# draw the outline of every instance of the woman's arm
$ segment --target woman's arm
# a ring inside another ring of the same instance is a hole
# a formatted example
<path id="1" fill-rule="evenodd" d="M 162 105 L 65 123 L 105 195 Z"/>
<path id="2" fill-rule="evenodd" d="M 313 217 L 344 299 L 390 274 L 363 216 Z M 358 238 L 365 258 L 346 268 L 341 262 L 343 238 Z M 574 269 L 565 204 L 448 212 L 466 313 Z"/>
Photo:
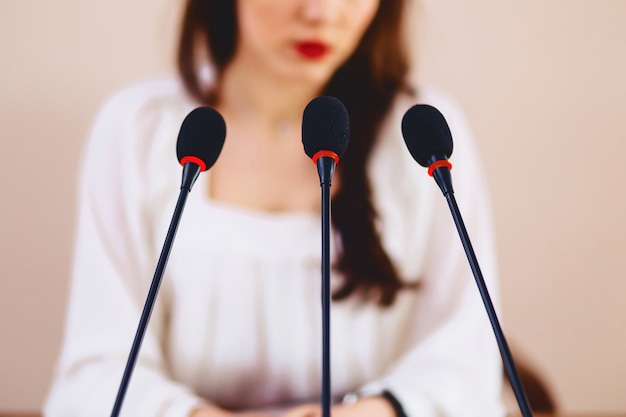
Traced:
<path id="1" fill-rule="evenodd" d="M 146 187 L 145 163 L 142 159 L 150 148 L 142 149 L 151 126 L 150 119 L 145 117 L 144 95 L 126 91 L 109 102 L 100 113 L 86 148 L 80 173 L 79 205 L 74 258 L 63 346 L 54 381 L 45 406 L 46 415 L 51 417 L 82 416 L 106 416 L 110 415 L 158 256 L 150 220 L 153 207 L 145 203 Z M 162 287 L 130 383 L 122 410 L 129 415 L 185 417 L 201 401 L 189 388 L 171 378 L 162 347 L 166 323 L 165 309 L 167 289 Z"/>
<path id="2" fill-rule="evenodd" d="M 390 129 L 372 171 L 380 209 L 383 238 L 404 277 L 421 277 L 420 286 L 414 294 L 400 294 L 399 302 L 414 297 L 411 319 L 402 338 L 407 349 L 385 371 L 381 377 L 361 387 L 360 392 L 366 395 L 375 395 L 385 390 L 391 391 L 401 404 L 409 417 L 436 417 L 501 416 L 504 412 L 500 398 L 502 373 L 500 358 L 491 327 L 444 196 L 427 172 L 410 157 L 404 144 L 395 132 L 402 114 L 413 104 L 407 102 Z M 494 302 L 498 306 L 497 267 L 489 197 L 481 165 L 469 131 L 461 114 L 455 106 L 438 96 L 427 94 L 425 102 L 440 109 L 450 125 L 455 143 L 451 161 L 454 166 L 452 173 L 456 197 Z M 395 180 L 395 188 L 388 186 Z"/>

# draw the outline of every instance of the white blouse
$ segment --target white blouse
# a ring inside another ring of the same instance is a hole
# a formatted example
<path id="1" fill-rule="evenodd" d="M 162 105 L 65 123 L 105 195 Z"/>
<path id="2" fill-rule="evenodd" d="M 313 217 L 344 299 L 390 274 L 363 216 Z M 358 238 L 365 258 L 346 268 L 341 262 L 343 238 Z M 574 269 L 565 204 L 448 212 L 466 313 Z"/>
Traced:
<path id="1" fill-rule="evenodd" d="M 207 193 L 210 171 L 201 175 L 190 194 L 157 301 L 122 410 L 122 416 L 184 417 L 200 402 L 209 401 L 230 409 L 279 407 L 302 402 L 319 402 L 321 388 L 320 215 L 306 212 L 268 213 L 211 201 Z M 400 132 L 401 117 L 414 102 L 407 97 L 399 98 L 385 124 L 368 168 L 382 243 L 405 281 L 422 281 L 419 290 L 403 290 L 391 308 L 383 309 L 354 298 L 331 304 L 332 392 L 338 397 L 356 390 L 367 396 L 387 389 L 399 399 L 409 417 L 502 417 L 500 358 L 491 328 L 443 195 L 432 179 L 409 155 Z M 178 80 L 159 80 L 133 86 L 110 99 L 99 115 L 85 153 L 80 174 L 79 211 L 74 262 L 64 342 L 57 370 L 45 407 L 46 417 L 109 416 L 178 194 L 182 170 L 175 157 L 175 144 L 182 119 L 196 104 L 184 92 Z M 494 301 L 498 298 L 495 255 L 487 191 L 478 158 L 466 124 L 455 106 L 434 92 L 424 90 L 419 99 L 438 107 L 446 117 L 455 140 L 453 177 L 456 195 Z M 333 286 L 337 286 L 338 271 L 333 271 Z"/>

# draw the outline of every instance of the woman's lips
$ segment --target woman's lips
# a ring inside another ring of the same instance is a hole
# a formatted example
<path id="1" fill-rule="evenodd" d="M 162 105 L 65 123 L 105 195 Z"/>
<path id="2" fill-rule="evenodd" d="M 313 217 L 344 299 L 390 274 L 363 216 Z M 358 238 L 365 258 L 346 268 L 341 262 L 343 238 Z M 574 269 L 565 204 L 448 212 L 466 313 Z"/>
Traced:
<path id="1" fill-rule="evenodd" d="M 295 47 L 296 50 L 302 57 L 310 59 L 319 59 L 324 57 L 328 53 L 330 49 L 327 45 L 322 42 L 318 41 L 302 41 L 300 42 L 296 42 Z"/>

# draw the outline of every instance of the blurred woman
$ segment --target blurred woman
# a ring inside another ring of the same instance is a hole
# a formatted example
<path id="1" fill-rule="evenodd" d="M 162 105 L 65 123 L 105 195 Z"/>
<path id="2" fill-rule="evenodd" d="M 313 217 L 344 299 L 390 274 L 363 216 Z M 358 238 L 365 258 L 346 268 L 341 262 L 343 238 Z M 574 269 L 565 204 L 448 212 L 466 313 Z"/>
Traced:
<path id="1" fill-rule="evenodd" d="M 409 63 L 402 30 L 403 0 L 188 0 L 184 14 L 179 51 L 179 77 L 134 85 L 113 97 L 102 109 L 87 145 L 82 169 L 77 239 L 65 338 L 57 373 L 45 408 L 48 416 L 104 416 L 110 413 L 137 323 L 177 196 L 181 171 L 173 152 L 180 122 L 193 107 L 209 104 L 223 115 L 227 124 L 227 139 L 215 167 L 200 177 L 189 200 L 123 408 L 124 415 L 218 417 L 235 415 L 300 417 L 320 415 L 321 356 L 319 179 L 314 165 L 303 152 L 300 134 L 303 108 L 317 95 L 332 95 L 346 104 L 351 120 L 351 144 L 337 168 L 332 189 L 333 230 L 332 389 L 337 401 L 332 410 L 333 417 L 501 416 L 501 371 L 497 348 L 445 202 L 432 180 L 411 159 L 400 135 L 400 121 L 406 109 L 418 102 L 433 104 L 445 114 L 455 139 L 455 188 L 490 288 L 497 295 L 495 259 L 486 187 L 474 147 L 461 113 L 448 100 L 408 79 Z"/>

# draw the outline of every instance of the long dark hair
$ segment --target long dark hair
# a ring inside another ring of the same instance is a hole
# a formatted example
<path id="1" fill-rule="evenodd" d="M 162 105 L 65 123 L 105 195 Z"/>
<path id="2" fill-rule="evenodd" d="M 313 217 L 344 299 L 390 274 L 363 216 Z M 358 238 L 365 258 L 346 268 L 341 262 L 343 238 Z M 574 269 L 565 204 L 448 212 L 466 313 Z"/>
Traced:
<path id="1" fill-rule="evenodd" d="M 335 73 L 324 90 L 324 94 L 336 97 L 346 105 L 351 122 L 351 144 L 337 169 L 341 186 L 332 201 L 332 214 L 333 226 L 340 233 L 342 250 L 336 266 L 345 277 L 341 286 L 333 295 L 334 300 L 342 300 L 355 293 L 384 307 L 393 304 L 398 291 L 408 286 L 399 277 L 390 259 L 383 249 L 375 226 L 376 212 L 372 203 L 370 184 L 367 177 L 366 166 L 383 120 L 389 111 L 396 95 L 407 88 L 406 81 L 409 60 L 401 22 L 405 0 L 381 0 L 377 13 L 354 53 Z M 205 53 L 216 69 L 217 85 L 224 69 L 233 57 L 237 43 L 237 22 L 235 0 L 188 0 L 183 17 L 178 54 L 178 68 L 185 87 L 197 99 L 210 105 L 216 102 L 215 91 L 204 86 L 197 65 L 198 47 L 206 46 Z"/>

